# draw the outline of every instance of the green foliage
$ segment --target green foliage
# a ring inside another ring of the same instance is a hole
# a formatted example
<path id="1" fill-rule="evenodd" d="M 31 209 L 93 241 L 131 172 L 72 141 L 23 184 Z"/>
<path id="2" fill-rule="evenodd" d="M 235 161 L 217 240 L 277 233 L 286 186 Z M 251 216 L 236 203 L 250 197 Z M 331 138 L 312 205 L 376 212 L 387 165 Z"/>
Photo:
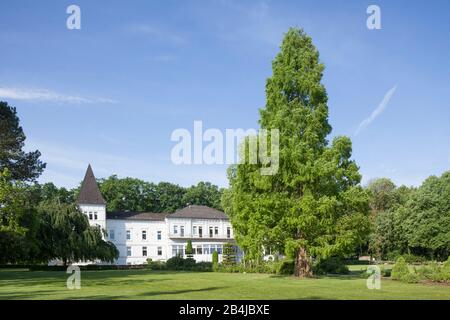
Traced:
<path id="1" fill-rule="evenodd" d="M 223 261 L 222 263 L 226 266 L 235 265 L 236 263 L 236 256 L 235 247 L 230 243 L 225 243 L 223 246 L 223 255 L 222 257 Z"/>
<path id="2" fill-rule="evenodd" d="M 184 188 L 178 185 L 166 182 L 156 184 L 133 178 L 118 178 L 115 174 L 108 178 L 99 180 L 99 187 L 107 203 L 107 211 L 123 211 L 127 210 L 134 211 L 161 212 L 171 212 L 184 207 L 188 204 L 209 206 L 214 208 L 221 209 L 220 203 L 221 193 L 217 187 L 209 182 L 201 182 L 196 185 L 188 188 Z"/>
<path id="3" fill-rule="evenodd" d="M 376 179 L 369 182 L 367 189 L 370 191 L 371 195 L 370 205 L 371 209 L 378 212 L 381 211 L 385 211 L 393 207 L 395 203 L 397 203 L 395 195 L 396 185 L 389 179 L 385 178 Z"/>
<path id="4" fill-rule="evenodd" d="M 337 257 L 329 257 L 331 258 L 321 259 L 313 266 L 314 273 L 319 274 L 348 274 L 349 270 L 347 266 L 341 258 Z"/>
<path id="5" fill-rule="evenodd" d="M 38 159 L 42 155 L 38 150 L 26 153 L 23 150 L 26 138 L 20 123 L 15 107 L 9 106 L 7 102 L 0 101 L 0 172 L 2 172 L 6 169 L 8 169 L 13 180 L 24 181 L 35 181 L 41 174 L 47 165 Z"/>
<path id="6" fill-rule="evenodd" d="M 213 264 L 209 262 L 197 262 L 191 258 L 187 258 L 185 259 L 179 256 L 175 256 L 167 260 L 165 264 L 165 270 L 182 271 L 189 271 L 208 272 L 213 271 Z"/>
<path id="7" fill-rule="evenodd" d="M 199 182 L 196 186 L 192 186 L 186 189 L 182 199 L 182 203 L 186 205 L 187 204 L 203 205 L 211 207 L 222 211 L 221 202 L 221 192 L 217 186 L 212 184 L 209 182 Z"/>
<path id="8" fill-rule="evenodd" d="M 79 209 L 75 204 L 63 204 L 55 202 L 51 202 L 41 204 L 38 209 L 40 224 L 38 235 L 38 240 L 41 245 L 41 252 L 45 254 L 49 259 L 59 259 L 65 264 L 78 261 L 92 261 L 99 260 L 109 262 L 115 261 L 119 257 L 119 252 L 115 246 L 110 242 L 105 242 L 102 238 L 102 230 L 98 227 L 89 226 L 88 219 Z"/>
<path id="9" fill-rule="evenodd" d="M 281 46 L 281 50 L 272 63 L 273 75 L 266 82 L 266 106 L 260 110 L 260 125 L 262 129 L 279 129 L 279 168 L 275 175 L 261 175 L 260 169 L 266 167 L 265 163 L 251 164 L 247 162 L 229 168 L 230 190 L 223 193 L 222 205 L 232 221 L 237 241 L 247 258 L 257 262 L 262 260 L 262 247 L 270 247 L 298 261 L 303 261 L 303 267 L 309 263 L 309 256 L 329 257 L 354 252 L 356 247 L 365 241 L 369 225 L 367 217 L 369 194 L 358 185 L 361 178 L 358 167 L 351 158 L 352 146 L 350 139 L 346 137 L 335 137 L 330 145 L 327 138 L 332 129 L 328 122 L 327 93 L 321 81 L 324 67 L 319 60 L 319 55 L 310 38 L 301 30 L 292 28 L 286 33 Z M 245 159 L 248 159 L 248 147 L 250 139 L 248 136 L 241 147 Z M 299 274 L 307 274 L 307 268 L 302 269 L 299 263 Z"/>
<path id="10" fill-rule="evenodd" d="M 186 250 L 185 252 L 187 257 L 189 258 L 193 258 L 193 251 L 192 242 L 190 238 L 187 242 Z"/>
<path id="11" fill-rule="evenodd" d="M 219 256 L 217 251 L 215 250 L 214 249 L 212 256 L 212 261 L 213 265 L 217 265 L 219 261 Z"/>
<path id="12" fill-rule="evenodd" d="M 402 280 L 400 281 L 406 280 L 410 273 L 408 266 L 404 258 L 403 257 L 399 257 L 396 262 L 392 269 L 391 275 L 393 280 Z"/>
<path id="13" fill-rule="evenodd" d="M 294 272 L 294 268 L 295 264 L 293 260 L 284 259 L 286 260 L 282 260 L 281 263 L 280 263 L 276 273 L 278 274 L 285 275 L 292 275 Z"/>
<path id="14" fill-rule="evenodd" d="M 166 263 L 162 261 L 154 261 L 150 258 L 148 258 L 146 268 L 150 270 L 166 270 Z"/>

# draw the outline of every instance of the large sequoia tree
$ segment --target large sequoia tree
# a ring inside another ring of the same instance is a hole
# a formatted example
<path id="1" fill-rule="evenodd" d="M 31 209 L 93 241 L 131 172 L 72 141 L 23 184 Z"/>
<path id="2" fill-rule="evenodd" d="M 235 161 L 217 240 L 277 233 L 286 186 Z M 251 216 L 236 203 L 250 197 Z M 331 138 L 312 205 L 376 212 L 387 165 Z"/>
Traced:
<path id="1" fill-rule="evenodd" d="M 261 164 L 240 164 L 229 169 L 230 188 L 223 196 L 223 206 L 231 218 L 238 243 L 244 249 L 246 260 L 259 261 L 263 254 L 263 250 L 271 249 L 287 255 L 295 260 L 295 276 L 312 276 L 311 257 L 322 258 L 353 252 L 355 248 L 366 236 L 368 224 L 368 195 L 359 185 L 361 177 L 357 165 L 350 159 L 352 150 L 351 141 L 346 137 L 335 137 L 330 145 L 326 137 L 332 132 L 328 119 L 327 93 L 321 82 L 324 66 L 319 61 L 319 55 L 310 38 L 301 29 L 290 29 L 285 35 L 280 51 L 273 62 L 273 75 L 266 82 L 266 106 L 260 110 L 260 125 L 262 129 L 279 129 L 279 170 L 275 175 L 260 175 Z"/>

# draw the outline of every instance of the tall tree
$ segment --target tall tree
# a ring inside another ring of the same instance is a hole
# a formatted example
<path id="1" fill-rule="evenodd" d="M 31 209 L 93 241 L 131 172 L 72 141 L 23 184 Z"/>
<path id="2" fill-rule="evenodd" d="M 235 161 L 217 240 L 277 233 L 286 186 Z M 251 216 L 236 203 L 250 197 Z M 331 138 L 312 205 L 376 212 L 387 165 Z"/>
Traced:
<path id="1" fill-rule="evenodd" d="M 41 154 L 38 150 L 26 153 L 23 149 L 26 138 L 22 128 L 19 123 L 19 119 L 15 108 L 8 105 L 8 103 L 0 101 L 0 172 L 7 168 L 9 169 L 12 179 L 23 181 L 33 181 L 42 173 L 45 168 L 46 164 L 39 160 Z"/>
<path id="2" fill-rule="evenodd" d="M 261 259 L 263 247 L 276 248 L 295 259 L 295 276 L 308 276 L 312 274 L 310 263 L 311 256 L 322 258 L 352 252 L 357 244 L 363 241 L 368 225 L 368 195 L 359 185 L 361 177 L 356 164 L 350 159 L 352 150 L 350 138 L 344 137 L 336 137 L 330 146 L 326 138 L 331 131 L 328 121 L 327 95 L 321 80 L 324 67 L 319 61 L 319 55 L 310 38 L 301 29 L 290 29 L 285 35 L 279 52 L 272 64 L 273 74 L 266 82 L 266 107 L 260 110 L 260 125 L 262 129 L 279 129 L 279 169 L 276 174 L 264 176 L 260 174 L 261 164 L 241 164 L 229 169 L 230 190 L 223 195 L 224 206 L 231 218 L 238 243 L 244 250 L 246 257 L 255 260 Z"/>

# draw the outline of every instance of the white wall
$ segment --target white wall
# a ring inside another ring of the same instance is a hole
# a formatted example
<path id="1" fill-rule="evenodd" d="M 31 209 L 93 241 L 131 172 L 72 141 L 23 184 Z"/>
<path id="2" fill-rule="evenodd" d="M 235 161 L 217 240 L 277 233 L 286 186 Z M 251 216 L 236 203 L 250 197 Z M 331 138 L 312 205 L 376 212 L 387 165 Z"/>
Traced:
<path id="1" fill-rule="evenodd" d="M 88 219 L 89 219 L 89 223 L 92 227 L 97 225 L 101 227 L 101 229 L 106 229 L 106 206 L 104 205 L 82 204 L 80 204 L 79 207 L 82 212 L 87 215 Z M 97 219 L 94 218 L 97 216 Z"/>

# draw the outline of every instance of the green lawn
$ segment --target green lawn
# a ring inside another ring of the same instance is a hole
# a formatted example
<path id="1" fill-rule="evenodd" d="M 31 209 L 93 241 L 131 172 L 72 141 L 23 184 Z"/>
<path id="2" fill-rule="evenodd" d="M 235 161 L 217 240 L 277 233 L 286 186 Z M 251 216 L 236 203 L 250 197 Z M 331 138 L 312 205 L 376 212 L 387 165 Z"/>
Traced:
<path id="1" fill-rule="evenodd" d="M 323 277 L 315 279 L 298 279 L 291 277 L 260 274 L 195 273 L 185 272 L 158 272 L 143 270 L 119 271 L 81 271 L 81 290 L 67 290 L 66 285 L 67 274 L 62 272 L 31 272 L 24 270 L 0 270 L 0 299 L 201 299 L 354 299 L 450 299 L 450 286 L 425 284 L 409 284 L 388 280 L 382 280 L 381 290 L 370 290 L 366 288 L 366 280 L 358 276 Z"/>

